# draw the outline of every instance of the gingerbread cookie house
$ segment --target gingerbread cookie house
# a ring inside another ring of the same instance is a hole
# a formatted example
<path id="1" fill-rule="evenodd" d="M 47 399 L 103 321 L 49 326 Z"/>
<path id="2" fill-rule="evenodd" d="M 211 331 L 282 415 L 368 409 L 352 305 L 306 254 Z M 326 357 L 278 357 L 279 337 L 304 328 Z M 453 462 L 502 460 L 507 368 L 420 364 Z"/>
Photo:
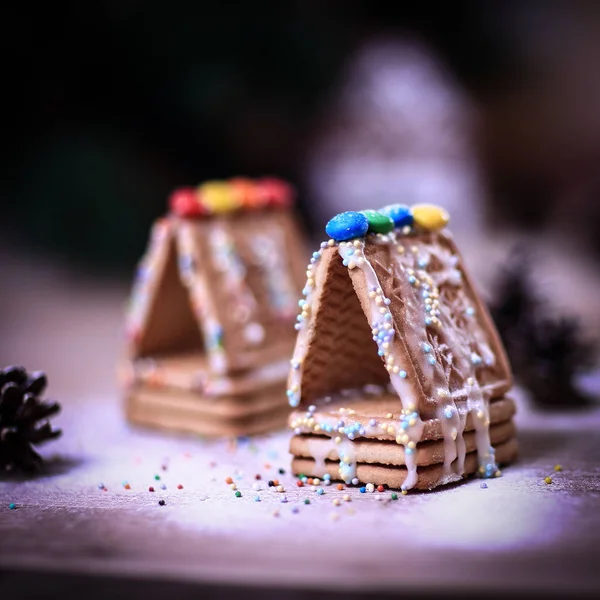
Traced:
<path id="1" fill-rule="evenodd" d="M 515 459 L 517 450 L 513 419 L 515 404 L 508 394 L 512 383 L 510 367 L 497 332 L 475 288 L 450 233 L 445 229 L 449 216 L 443 209 L 430 205 L 392 205 L 378 211 L 346 212 L 329 221 L 326 230 L 330 237 L 311 258 L 300 318 L 300 326 L 288 381 L 288 398 L 294 410 L 289 419 L 294 472 L 313 477 L 338 479 L 350 483 L 369 483 L 403 489 L 427 489 L 453 482 L 475 472 L 487 478 L 499 475 L 499 466 Z"/>
<path id="2" fill-rule="evenodd" d="M 274 179 L 234 179 L 222 182 L 208 182 L 195 189 L 179 189 L 171 196 L 169 213 L 154 224 L 147 252 L 139 264 L 126 321 L 128 355 L 123 370 L 128 418 L 134 423 L 212 435 L 240 435 L 266 431 L 284 424 L 289 412 L 285 394 L 288 358 L 293 346 L 297 300 L 305 276 L 303 236 L 294 213 L 292 188 L 282 181 Z"/>

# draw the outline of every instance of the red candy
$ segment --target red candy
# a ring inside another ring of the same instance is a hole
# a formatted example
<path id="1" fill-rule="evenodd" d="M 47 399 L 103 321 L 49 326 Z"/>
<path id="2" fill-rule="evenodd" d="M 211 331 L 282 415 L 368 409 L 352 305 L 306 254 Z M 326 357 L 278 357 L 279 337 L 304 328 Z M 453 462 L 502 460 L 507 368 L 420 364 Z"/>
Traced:
<path id="1" fill-rule="evenodd" d="M 384 492 L 385 490 L 385 489 L 383 485 L 379 485 L 377 488 L 377 491 L 380 492 Z"/>
<path id="2" fill-rule="evenodd" d="M 207 214 L 207 210 L 200 202 L 195 190 L 191 188 L 179 188 L 172 193 L 169 199 L 169 207 L 171 212 L 179 217 L 188 218 L 196 218 L 201 216 Z"/>
<path id="3" fill-rule="evenodd" d="M 287 207 L 292 203 L 294 196 L 294 190 L 288 183 L 276 178 L 263 178 L 256 183 L 259 190 L 259 194 L 264 198 L 266 204 L 273 207 Z"/>

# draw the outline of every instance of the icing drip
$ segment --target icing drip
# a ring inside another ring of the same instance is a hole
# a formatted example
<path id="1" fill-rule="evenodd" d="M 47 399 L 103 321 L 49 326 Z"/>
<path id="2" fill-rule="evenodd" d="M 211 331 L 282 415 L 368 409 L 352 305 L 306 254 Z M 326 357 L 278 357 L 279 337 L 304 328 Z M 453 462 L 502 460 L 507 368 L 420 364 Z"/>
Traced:
<path id="1" fill-rule="evenodd" d="M 300 404 L 301 393 L 302 364 L 307 350 L 308 336 L 312 313 L 311 309 L 314 296 L 314 292 L 317 285 L 315 278 L 316 267 L 324 249 L 328 246 L 332 246 L 336 243 L 332 240 L 321 243 L 319 251 L 314 252 L 307 267 L 307 280 L 303 292 L 303 297 L 298 303 L 301 311 L 297 318 L 297 322 L 294 327 L 298 332 L 293 356 L 290 362 L 292 368 L 289 375 L 288 382 L 287 396 L 290 406 L 296 407 Z"/>
<path id="2" fill-rule="evenodd" d="M 441 424 L 444 442 L 444 470 L 440 485 L 462 478 L 466 453 L 464 430 L 468 413 L 473 412 L 480 474 L 489 477 L 498 473 L 489 436 L 489 404 L 485 389 L 480 384 L 477 377 L 479 368 L 495 364 L 495 357 L 474 317 L 475 313 L 466 294 L 458 257 L 442 247 L 404 237 L 399 239 L 392 233 L 388 235 L 372 235 L 368 240 L 373 243 L 395 245 L 397 252 L 392 252 L 392 264 L 396 294 L 402 298 L 403 322 L 403 340 L 408 344 L 410 356 L 423 358 L 417 362 L 424 378 L 432 386 L 426 393 L 436 408 L 436 416 Z M 398 422 L 378 424 L 373 418 L 366 427 L 355 421 L 335 420 L 332 416 L 316 423 L 313 414 L 315 407 L 310 407 L 307 418 L 294 426 L 298 434 L 306 427 L 310 431 L 326 433 L 332 439 L 328 452 L 335 447 L 340 458 L 339 471 L 341 479 L 350 483 L 356 476 L 356 464 L 353 440 L 383 428 L 386 434 L 404 446 L 407 475 L 402 488 L 411 489 L 417 483 L 416 446 L 423 434 L 424 424 L 417 410 L 412 382 L 408 380 L 409 358 L 394 352 L 394 320 L 389 308 L 391 302 L 383 293 L 376 272 L 364 254 L 365 239 L 338 242 L 338 251 L 345 266 L 350 270 L 358 268 L 364 273 L 370 305 L 369 317 L 373 338 L 390 377 L 390 384 L 400 398 L 402 408 Z M 301 396 L 300 386 L 302 362 L 305 356 L 315 281 L 315 267 L 326 244 L 322 244 L 320 251 L 314 254 L 307 272 L 307 281 L 296 328 L 299 332 L 289 380 L 288 397 L 292 406 L 298 406 Z M 453 382 L 457 376 L 464 385 L 457 391 Z"/>
<path id="3" fill-rule="evenodd" d="M 463 435 L 467 414 L 474 411 L 480 474 L 491 476 L 497 472 L 489 436 L 489 406 L 477 379 L 477 369 L 481 364 L 494 365 L 495 358 L 474 320 L 461 318 L 464 314 L 473 313 L 473 309 L 469 310 L 457 256 L 451 254 L 447 249 L 429 244 L 421 244 L 407 249 L 403 245 L 398 246 L 399 263 L 409 275 L 413 299 L 420 300 L 426 315 L 419 323 L 418 314 L 410 314 L 407 321 L 411 328 L 407 339 L 413 353 L 421 350 L 426 355 L 421 363 L 425 379 L 433 383 L 431 397 L 436 401 L 437 415 L 444 432 L 445 455 L 443 483 L 447 483 L 461 477 L 464 470 L 465 446 Z M 454 370 L 467 383 L 459 395 L 451 388 L 451 375 Z M 452 299 L 445 302 L 439 302 L 441 286 L 452 289 Z M 440 267 L 430 272 L 426 269 L 431 265 L 432 257 Z M 407 291 L 402 289 L 403 298 L 407 298 Z M 461 396 L 467 397 L 459 402 L 454 401 Z M 445 343 L 439 342 L 442 336 Z M 453 470 L 454 459 L 457 464 Z M 460 324 L 455 315 L 459 315 Z"/>
<path id="4" fill-rule="evenodd" d="M 266 281 L 266 286 L 270 300 L 270 304 L 280 318 L 287 320 L 294 314 L 296 303 L 296 290 L 292 280 L 290 271 L 287 267 L 284 256 L 280 250 L 284 245 L 283 235 L 278 231 L 272 232 L 267 235 L 256 236 L 252 243 L 252 249 Z"/>
<path id="5" fill-rule="evenodd" d="M 228 363 L 223 344 L 223 330 L 216 316 L 216 311 L 206 287 L 206 283 L 202 277 L 198 275 L 194 267 L 193 250 L 195 246 L 192 232 L 187 229 L 180 229 L 177 241 L 179 249 L 180 261 L 180 276 L 183 283 L 189 290 L 192 307 L 203 327 L 204 342 L 210 366 L 216 373 L 223 374 L 227 369 Z M 200 257 L 195 257 L 197 261 Z"/>
<path id="6" fill-rule="evenodd" d="M 224 279 L 225 287 L 228 291 L 231 304 L 235 307 L 232 311 L 232 316 L 242 327 L 242 331 L 245 339 L 249 344 L 254 345 L 261 343 L 265 337 L 264 328 L 254 318 L 257 304 L 255 297 L 246 283 L 246 268 L 236 249 L 234 241 L 222 224 L 217 222 L 209 231 L 209 243 L 213 256 L 213 263 Z"/>
<path id="7" fill-rule="evenodd" d="M 415 451 L 416 443 L 420 440 L 424 425 L 417 412 L 412 385 L 407 379 L 407 365 L 403 365 L 404 358 L 393 352 L 393 342 L 395 334 L 393 327 L 393 317 L 389 309 L 390 301 L 382 292 L 377 275 L 364 254 L 364 240 L 355 240 L 350 242 L 340 242 L 338 249 L 344 265 L 349 269 L 360 268 L 364 274 L 370 300 L 370 321 L 374 340 L 378 347 L 378 353 L 384 361 L 385 366 L 390 376 L 390 381 L 398 395 L 402 404 L 402 420 L 397 431 L 396 442 L 405 446 L 405 460 L 408 473 L 403 487 L 408 489 L 414 486 L 417 480 L 417 469 L 415 459 Z"/>

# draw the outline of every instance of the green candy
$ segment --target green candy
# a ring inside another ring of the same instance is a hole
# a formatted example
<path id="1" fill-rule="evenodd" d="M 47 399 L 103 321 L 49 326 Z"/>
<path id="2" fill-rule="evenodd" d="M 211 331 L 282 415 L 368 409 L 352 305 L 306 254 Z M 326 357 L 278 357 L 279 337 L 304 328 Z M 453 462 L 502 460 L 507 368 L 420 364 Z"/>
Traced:
<path id="1" fill-rule="evenodd" d="M 369 233 L 378 233 L 385 234 L 393 230 L 394 226 L 393 220 L 389 217 L 383 214 L 373 210 L 365 210 L 361 213 L 366 216 L 369 225 L 368 230 Z"/>

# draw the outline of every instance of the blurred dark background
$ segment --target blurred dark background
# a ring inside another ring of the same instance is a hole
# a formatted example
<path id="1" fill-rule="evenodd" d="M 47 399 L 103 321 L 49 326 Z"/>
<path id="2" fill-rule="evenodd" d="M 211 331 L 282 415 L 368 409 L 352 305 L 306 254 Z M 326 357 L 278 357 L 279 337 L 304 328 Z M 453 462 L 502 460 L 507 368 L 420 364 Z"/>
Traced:
<path id="1" fill-rule="evenodd" d="M 4 98 L 2 182 L 4 240 L 59 256 L 99 271 L 129 271 L 145 244 L 150 221 L 162 212 L 171 189 L 211 178 L 272 173 L 290 179 L 299 190 L 300 208 L 310 229 L 321 231 L 323 221 L 313 217 L 314 191 L 307 186 L 305 164 L 322 131 L 324 100 L 334 93 L 340 74 L 357 50 L 380 36 L 417 36 L 446 67 L 480 115 L 475 143 L 489 195 L 485 198 L 488 220 L 534 231 L 555 222 L 586 241 L 591 252 L 600 257 L 600 177 L 597 164 L 600 157 L 600 3 L 592 1 L 400 2 L 321 1 L 188 3 L 129 0 L 107 0 L 90 3 L 12 4 L 3 10 L 3 80 Z"/>

